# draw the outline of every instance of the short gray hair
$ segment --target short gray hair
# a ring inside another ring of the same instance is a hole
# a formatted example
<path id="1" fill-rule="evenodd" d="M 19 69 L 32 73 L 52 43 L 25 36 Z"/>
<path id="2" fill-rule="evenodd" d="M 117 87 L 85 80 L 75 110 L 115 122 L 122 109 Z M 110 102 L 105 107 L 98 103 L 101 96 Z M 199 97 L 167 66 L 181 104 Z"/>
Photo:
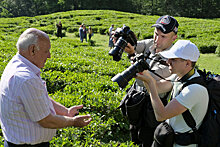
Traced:
<path id="1" fill-rule="evenodd" d="M 38 45 L 38 41 L 39 37 L 49 38 L 47 34 L 44 32 L 34 28 L 30 28 L 26 30 L 25 30 L 20 36 L 16 44 L 17 49 L 19 50 L 23 50 L 23 51 L 27 50 L 29 46 L 33 44 L 37 46 L 38 50 L 39 49 Z"/>

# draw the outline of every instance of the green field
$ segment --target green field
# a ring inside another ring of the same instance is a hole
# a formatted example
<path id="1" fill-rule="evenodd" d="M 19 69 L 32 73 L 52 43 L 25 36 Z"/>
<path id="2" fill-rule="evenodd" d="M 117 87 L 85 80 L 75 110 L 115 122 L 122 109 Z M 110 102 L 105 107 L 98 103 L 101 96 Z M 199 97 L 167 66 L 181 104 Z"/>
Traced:
<path id="1" fill-rule="evenodd" d="M 153 30 L 150 26 L 155 23 L 159 16 L 149 16 L 115 11 L 89 10 L 63 12 L 40 16 L 32 17 L 4 18 L 0 18 L 0 57 L 0 76 L 8 62 L 17 52 L 15 45 L 18 38 L 21 33 L 28 28 L 33 27 L 44 31 L 49 34 L 51 41 L 51 59 L 48 60 L 42 72 L 41 76 L 47 83 L 48 91 L 51 97 L 62 104 L 68 107 L 73 105 L 84 104 L 84 108 L 79 113 L 84 114 L 91 113 L 93 120 L 90 125 L 84 128 L 77 128 L 71 127 L 58 130 L 56 135 L 51 142 L 51 146 L 67 146 L 107 146 L 111 147 L 122 146 L 133 146 L 130 141 L 128 128 L 129 128 L 128 122 L 122 115 L 119 109 L 115 109 L 119 106 L 121 100 L 125 94 L 125 90 L 120 90 L 117 84 L 112 82 L 111 78 L 118 73 L 124 71 L 130 64 L 125 54 L 123 54 L 122 60 L 118 62 L 113 61 L 111 56 L 107 55 L 109 50 L 107 31 L 111 24 L 115 24 L 115 27 L 120 27 L 124 24 L 128 25 L 136 34 L 139 34 L 139 40 L 146 38 L 152 38 Z M 190 18 L 176 17 L 180 24 L 179 31 L 179 39 L 186 39 L 190 40 L 198 46 L 201 52 L 209 54 L 201 54 L 198 64 L 200 70 L 204 68 L 215 73 L 220 73 L 220 59 L 217 55 L 220 49 L 220 19 L 194 19 Z M 78 36 L 78 27 L 82 23 L 92 27 L 95 33 L 91 42 L 87 42 L 81 43 Z M 54 34 L 56 31 L 55 24 L 61 20 L 63 24 L 65 37 L 61 39 L 56 37 Z M 0 145 L 3 145 L 3 140 L 2 133 L 0 133 Z M 127 87 L 132 84 L 132 80 Z"/>

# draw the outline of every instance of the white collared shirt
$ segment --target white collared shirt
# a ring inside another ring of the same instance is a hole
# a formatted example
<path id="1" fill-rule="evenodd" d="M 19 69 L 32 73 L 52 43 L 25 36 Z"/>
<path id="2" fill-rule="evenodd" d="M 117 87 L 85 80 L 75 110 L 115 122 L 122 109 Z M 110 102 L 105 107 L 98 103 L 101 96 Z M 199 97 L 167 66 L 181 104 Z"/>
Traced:
<path id="1" fill-rule="evenodd" d="M 37 121 L 41 120 L 50 114 L 50 113 L 55 114 L 55 111 L 52 103 L 48 95 L 45 81 L 42 80 L 40 76 L 40 69 L 25 58 L 17 53 L 11 60 L 6 67 L 2 75 L 0 85 L 0 114 L 1 126 L 4 137 L 6 140 L 15 144 L 35 144 L 43 142 L 47 142 L 51 140 L 56 133 L 56 129 L 50 129 L 41 127 L 37 122 Z"/>

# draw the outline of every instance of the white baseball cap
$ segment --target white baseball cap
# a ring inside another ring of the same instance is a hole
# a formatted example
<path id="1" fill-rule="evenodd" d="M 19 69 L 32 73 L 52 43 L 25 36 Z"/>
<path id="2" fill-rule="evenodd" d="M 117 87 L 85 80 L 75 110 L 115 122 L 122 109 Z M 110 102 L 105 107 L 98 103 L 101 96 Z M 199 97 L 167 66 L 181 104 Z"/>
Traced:
<path id="1" fill-rule="evenodd" d="M 192 62 L 196 62 L 198 59 L 200 55 L 199 51 L 196 45 L 191 42 L 188 40 L 178 40 L 171 48 L 170 50 L 160 52 L 159 54 L 164 57 L 168 59 L 175 58 L 179 58 L 192 61 Z"/>

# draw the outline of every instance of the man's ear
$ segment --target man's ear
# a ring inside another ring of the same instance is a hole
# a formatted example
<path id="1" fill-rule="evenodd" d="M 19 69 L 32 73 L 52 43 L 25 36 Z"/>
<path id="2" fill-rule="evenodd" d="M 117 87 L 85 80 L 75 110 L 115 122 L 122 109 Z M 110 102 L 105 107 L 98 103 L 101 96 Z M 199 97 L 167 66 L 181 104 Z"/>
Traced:
<path id="1" fill-rule="evenodd" d="M 177 38 L 178 37 L 176 33 L 173 37 L 173 43 Z"/>
<path id="2" fill-rule="evenodd" d="M 30 56 L 34 56 L 35 54 L 36 49 L 34 44 L 30 45 L 28 48 L 29 54 Z"/>
<path id="3" fill-rule="evenodd" d="M 191 67 L 192 63 L 190 60 L 187 60 L 186 66 Z"/>

